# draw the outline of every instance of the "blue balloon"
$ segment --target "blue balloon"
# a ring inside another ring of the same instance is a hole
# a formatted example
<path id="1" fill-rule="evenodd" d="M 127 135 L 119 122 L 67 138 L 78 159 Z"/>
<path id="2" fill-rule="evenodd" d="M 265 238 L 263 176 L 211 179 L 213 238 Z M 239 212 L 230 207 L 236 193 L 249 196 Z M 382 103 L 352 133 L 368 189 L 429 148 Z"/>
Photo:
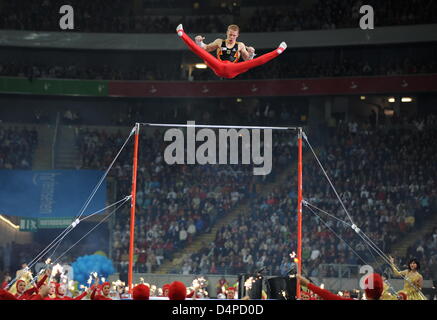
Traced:
<path id="1" fill-rule="evenodd" d="M 115 272 L 115 270 L 112 261 L 106 257 L 101 255 L 86 255 L 80 257 L 72 264 L 73 270 L 73 274 L 74 280 L 78 281 L 79 284 L 83 285 L 87 285 L 87 281 L 91 272 L 97 272 L 98 276 L 107 278 Z"/>

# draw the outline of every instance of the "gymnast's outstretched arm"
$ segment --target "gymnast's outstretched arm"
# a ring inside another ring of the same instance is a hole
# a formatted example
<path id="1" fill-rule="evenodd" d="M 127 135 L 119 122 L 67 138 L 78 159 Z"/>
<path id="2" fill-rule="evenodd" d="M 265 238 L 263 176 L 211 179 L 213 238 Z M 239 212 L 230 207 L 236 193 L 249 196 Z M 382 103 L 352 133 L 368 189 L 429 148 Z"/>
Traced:
<path id="1" fill-rule="evenodd" d="M 219 39 L 219 38 L 212 42 L 208 44 L 206 44 L 202 41 L 206 38 L 204 37 L 199 35 L 195 37 L 195 40 L 196 44 L 205 50 L 209 52 L 216 50 L 221 46 L 222 39 Z"/>

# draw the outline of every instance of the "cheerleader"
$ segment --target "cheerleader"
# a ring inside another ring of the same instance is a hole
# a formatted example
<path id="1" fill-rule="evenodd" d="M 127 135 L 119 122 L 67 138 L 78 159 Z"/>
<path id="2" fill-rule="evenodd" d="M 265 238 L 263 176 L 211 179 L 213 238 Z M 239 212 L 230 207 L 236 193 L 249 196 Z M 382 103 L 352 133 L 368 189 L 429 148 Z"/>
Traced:
<path id="1" fill-rule="evenodd" d="M 98 288 L 97 284 L 92 291 L 91 296 L 91 300 L 112 300 L 110 296 L 110 294 L 111 284 L 108 282 L 104 282 L 100 287 L 100 293 L 98 293 L 96 294 Z"/>
<path id="2" fill-rule="evenodd" d="M 411 259 L 408 264 L 408 269 L 400 271 L 396 268 L 393 257 L 390 257 L 390 264 L 395 276 L 399 276 L 405 278 L 404 284 L 404 288 L 397 293 L 404 293 L 407 297 L 408 300 L 427 300 L 421 291 L 423 284 L 423 279 L 422 275 L 417 271 L 420 270 L 420 262 L 416 259 Z"/>

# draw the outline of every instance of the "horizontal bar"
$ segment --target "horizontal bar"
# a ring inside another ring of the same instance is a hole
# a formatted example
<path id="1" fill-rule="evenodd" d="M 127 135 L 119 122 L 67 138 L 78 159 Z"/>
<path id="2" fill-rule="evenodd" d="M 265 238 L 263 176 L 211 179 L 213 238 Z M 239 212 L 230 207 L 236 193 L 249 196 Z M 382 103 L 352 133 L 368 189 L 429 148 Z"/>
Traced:
<path id="1" fill-rule="evenodd" d="M 140 125 L 158 127 L 178 127 L 205 128 L 213 128 L 234 129 L 258 129 L 265 130 L 263 129 L 280 130 L 297 130 L 300 128 L 298 127 L 275 127 L 253 126 L 242 126 L 220 125 L 207 125 L 197 124 L 193 125 L 189 124 L 171 124 L 149 123 L 140 123 Z"/>

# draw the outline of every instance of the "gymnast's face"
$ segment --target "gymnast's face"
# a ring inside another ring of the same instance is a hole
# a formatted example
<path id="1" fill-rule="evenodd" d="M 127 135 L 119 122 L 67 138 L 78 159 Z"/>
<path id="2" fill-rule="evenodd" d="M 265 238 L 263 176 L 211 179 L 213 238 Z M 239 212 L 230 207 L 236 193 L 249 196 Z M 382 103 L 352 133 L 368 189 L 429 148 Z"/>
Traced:
<path id="1" fill-rule="evenodd" d="M 238 37 L 239 36 L 239 32 L 234 30 L 228 29 L 227 34 L 227 39 L 230 43 L 234 43 Z"/>

